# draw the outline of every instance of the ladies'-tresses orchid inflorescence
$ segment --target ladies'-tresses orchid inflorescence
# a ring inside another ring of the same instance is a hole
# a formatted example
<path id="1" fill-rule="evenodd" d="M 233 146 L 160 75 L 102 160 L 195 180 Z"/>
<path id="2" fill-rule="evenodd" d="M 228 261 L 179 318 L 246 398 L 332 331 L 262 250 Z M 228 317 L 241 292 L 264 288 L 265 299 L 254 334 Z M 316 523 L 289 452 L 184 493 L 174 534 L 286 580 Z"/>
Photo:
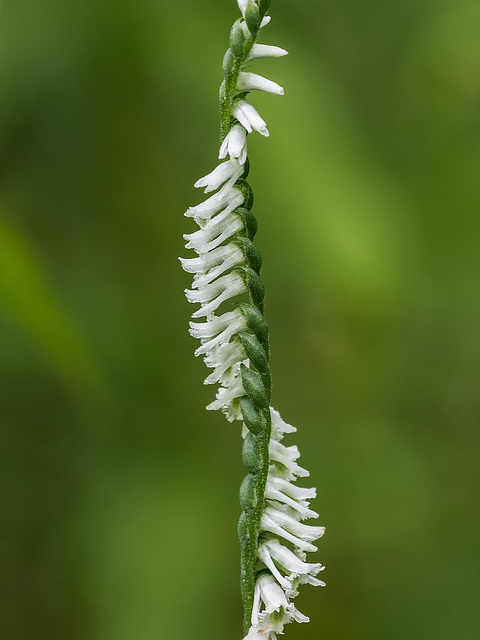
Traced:
<path id="1" fill-rule="evenodd" d="M 324 585 L 316 576 L 324 567 L 320 564 L 306 562 L 306 552 L 315 551 L 314 541 L 323 535 L 324 528 L 303 524 L 304 519 L 319 517 L 309 506 L 309 500 L 315 497 L 315 490 L 298 487 L 294 481 L 310 474 L 296 463 L 300 455 L 297 447 L 282 444 L 283 436 L 296 431 L 270 406 L 271 380 L 268 362 L 269 354 L 268 330 L 263 314 L 264 287 L 260 276 L 261 256 L 253 241 L 258 226 L 252 212 L 253 194 L 248 181 L 247 135 L 255 131 L 264 136 L 270 135 L 265 122 L 247 99 L 250 90 L 260 90 L 281 95 L 284 91 L 278 84 L 245 69 L 248 63 L 259 58 L 284 56 L 288 52 L 278 47 L 256 43 L 260 30 L 271 21 L 266 14 L 271 0 L 237 0 L 242 16 L 233 25 L 230 36 L 230 46 L 224 57 L 224 79 L 220 91 L 221 142 L 218 158 L 223 161 L 210 173 L 196 182 L 195 186 L 213 194 L 197 206 L 189 208 L 185 215 L 194 218 L 200 229 L 185 236 L 187 248 L 195 251 L 198 257 L 181 260 L 183 268 L 194 275 L 192 288 L 185 293 L 189 301 L 201 305 L 192 317 L 202 321 L 190 323 L 190 333 L 202 342 L 196 351 L 212 371 L 204 383 L 219 385 L 216 398 L 206 409 L 222 409 L 229 421 L 243 420 L 243 462 L 248 472 L 241 486 L 240 501 L 243 510 L 238 527 L 241 546 L 241 586 L 245 615 L 244 626 L 245 640 L 275 640 L 289 621 L 307 622 L 308 618 L 298 611 L 292 602 L 300 584 Z"/>

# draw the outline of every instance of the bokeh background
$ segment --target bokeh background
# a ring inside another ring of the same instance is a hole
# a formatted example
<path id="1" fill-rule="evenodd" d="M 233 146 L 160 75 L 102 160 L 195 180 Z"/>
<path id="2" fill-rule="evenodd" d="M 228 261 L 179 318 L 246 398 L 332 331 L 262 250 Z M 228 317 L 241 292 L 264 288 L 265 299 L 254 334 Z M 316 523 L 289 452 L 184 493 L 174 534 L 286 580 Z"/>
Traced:
<path id="1" fill-rule="evenodd" d="M 202 198 L 190 185 L 214 167 L 217 148 L 217 93 L 229 29 L 238 12 L 234 0 L 116 0 L 4 0 L 0 28 L 0 419 L 1 578 L 0 637 L 9 640 L 179 640 L 241 637 L 236 527 L 241 469 L 239 428 L 204 410 L 214 390 L 201 384 L 207 373 L 186 330 L 191 309 L 182 295 L 190 280 L 176 259 L 184 254 L 182 235 L 194 229 L 181 213 Z M 299 430 L 296 439 L 319 493 L 315 506 L 328 530 L 317 556 L 327 566 L 325 590 L 304 588 L 297 606 L 312 617 L 312 624 L 287 628 L 290 640 L 474 640 L 480 636 L 479 542 L 480 310 L 480 5 L 477 0 L 306 0 L 300 3 L 276 0 L 263 40 L 289 49 L 288 59 L 257 62 L 255 69 L 287 87 L 283 98 L 260 94 L 252 99 L 270 127 L 270 140 L 251 135 L 250 151 L 271 334 L 274 403 Z"/>

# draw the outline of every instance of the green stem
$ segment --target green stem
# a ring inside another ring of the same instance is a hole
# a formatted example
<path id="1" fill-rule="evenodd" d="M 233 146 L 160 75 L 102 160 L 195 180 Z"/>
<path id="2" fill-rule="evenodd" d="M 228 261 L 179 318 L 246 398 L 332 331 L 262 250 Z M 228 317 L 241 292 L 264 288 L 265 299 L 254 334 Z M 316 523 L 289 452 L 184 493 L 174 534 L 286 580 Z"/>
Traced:
<path id="1" fill-rule="evenodd" d="M 249 431 L 244 443 L 243 454 L 243 461 L 249 473 L 242 484 L 240 499 L 243 510 L 239 523 L 239 536 L 241 548 L 241 590 L 244 613 L 244 633 L 247 634 L 251 624 L 256 578 L 258 541 L 261 521 L 264 509 L 264 497 L 269 465 L 269 445 L 271 433 L 270 399 L 271 389 L 271 378 L 268 364 L 269 346 L 266 325 L 263 318 L 263 294 L 258 300 L 258 290 L 255 295 L 252 290 L 250 295 L 249 316 L 252 323 L 247 322 L 252 333 L 257 340 L 250 344 L 251 350 L 248 354 L 251 364 L 250 369 L 244 371 L 242 377 L 246 394 L 241 405 L 243 420 Z M 232 127 L 232 110 L 234 99 L 238 95 L 237 86 L 239 76 L 257 39 L 262 21 L 270 4 L 270 0 L 258 0 L 248 4 L 245 13 L 245 20 L 250 35 L 246 36 L 242 26 L 243 18 L 236 21 L 232 28 L 230 36 L 230 46 L 224 57 L 223 68 L 225 77 L 220 88 L 220 137 L 221 143 Z M 245 200 L 243 206 L 244 213 L 252 217 L 250 211 L 253 201 L 251 190 L 246 181 L 242 180 L 243 187 L 249 195 Z"/>

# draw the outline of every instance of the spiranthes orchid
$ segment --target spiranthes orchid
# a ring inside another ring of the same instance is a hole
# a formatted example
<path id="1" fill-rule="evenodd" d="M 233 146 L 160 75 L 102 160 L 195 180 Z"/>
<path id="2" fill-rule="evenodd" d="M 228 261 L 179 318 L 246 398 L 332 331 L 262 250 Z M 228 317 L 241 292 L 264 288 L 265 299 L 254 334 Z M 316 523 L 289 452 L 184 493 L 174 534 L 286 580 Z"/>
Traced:
<path id="1" fill-rule="evenodd" d="M 315 489 L 299 487 L 295 481 L 310 474 L 296 463 L 300 455 L 297 446 L 285 446 L 282 441 L 285 436 L 296 431 L 270 406 L 271 384 L 268 329 L 264 316 L 264 286 L 260 277 L 261 255 L 253 241 L 258 226 L 252 211 L 253 195 L 248 179 L 247 137 L 254 132 L 268 137 L 267 125 L 247 97 L 254 89 L 282 96 L 284 90 L 280 85 L 246 69 L 248 63 L 259 58 L 284 56 L 288 53 L 280 47 L 256 43 L 261 31 L 271 20 L 266 14 L 271 0 L 237 0 L 241 15 L 233 25 L 230 35 L 230 46 L 224 57 L 223 68 L 225 77 L 220 90 L 220 119 L 221 143 L 218 156 L 222 162 L 194 185 L 211 195 L 201 203 L 188 209 L 185 215 L 194 219 L 199 229 L 185 236 L 187 249 L 193 249 L 198 256 L 181 260 L 183 268 L 194 276 L 191 288 L 186 290 L 187 300 L 200 306 L 191 316 L 202 321 L 190 323 L 190 334 L 201 341 L 195 353 L 203 356 L 206 365 L 213 370 L 204 383 L 219 385 L 215 400 L 208 405 L 208 410 L 221 410 L 229 421 L 241 420 L 243 441 L 242 457 L 247 473 L 240 490 L 241 515 L 238 528 L 241 551 L 241 590 L 244 609 L 244 640 L 275 640 L 289 621 L 308 622 L 308 618 L 297 610 L 292 601 L 301 584 L 324 585 L 316 576 L 324 568 L 321 564 L 306 562 L 306 553 L 318 550 L 313 543 L 324 534 L 324 527 L 305 524 L 303 520 L 319 517 L 308 504 L 315 495 Z"/>

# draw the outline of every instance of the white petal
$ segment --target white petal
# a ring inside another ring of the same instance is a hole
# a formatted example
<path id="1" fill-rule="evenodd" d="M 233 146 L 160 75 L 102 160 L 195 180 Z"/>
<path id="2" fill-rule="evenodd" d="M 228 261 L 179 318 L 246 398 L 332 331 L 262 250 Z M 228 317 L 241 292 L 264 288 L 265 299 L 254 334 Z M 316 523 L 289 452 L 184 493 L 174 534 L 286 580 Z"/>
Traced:
<path id="1" fill-rule="evenodd" d="M 211 251 L 230 238 L 243 228 L 243 223 L 240 217 L 233 212 L 225 211 L 209 221 L 206 225 L 195 232 L 191 234 L 185 234 L 184 237 L 187 242 L 185 246 L 188 249 L 193 248 L 199 253 L 206 253 Z"/>
<path id="2" fill-rule="evenodd" d="M 216 318 L 217 321 L 227 316 L 231 317 L 232 319 L 222 331 L 204 343 L 195 351 L 195 355 L 200 355 L 208 353 L 212 348 L 223 343 L 229 342 L 232 336 L 238 332 L 246 330 L 247 326 L 244 318 L 239 311 L 236 311 L 223 314 L 220 318 Z M 208 322 L 206 323 L 190 323 L 190 332 L 193 337 L 201 337 L 202 333 L 211 331 L 204 326 L 212 323 Z"/>
<path id="3" fill-rule="evenodd" d="M 237 83 L 237 91 L 244 91 L 259 90 L 278 95 L 284 95 L 284 90 L 281 86 L 274 82 L 257 74 L 249 72 L 240 72 Z"/>
<path id="4" fill-rule="evenodd" d="M 219 155 L 219 159 L 223 159 L 228 155 L 232 158 L 237 158 L 241 165 L 245 164 L 247 155 L 246 130 L 238 124 L 233 126 L 225 138 L 220 148 Z"/>
<path id="5" fill-rule="evenodd" d="M 238 5 L 243 17 L 245 14 L 246 9 L 248 2 L 248 0 L 237 0 Z"/>
<path id="6" fill-rule="evenodd" d="M 196 274 L 192 286 L 196 288 L 209 283 L 225 271 L 244 261 L 244 256 L 239 247 L 232 243 L 221 246 L 207 254 L 203 253 L 199 257 L 186 259 L 179 258 L 183 268 L 187 272 Z"/>
<path id="7" fill-rule="evenodd" d="M 308 525 L 299 522 L 294 518 L 269 506 L 267 506 L 264 513 L 277 524 L 294 535 L 305 541 L 310 542 L 314 541 L 323 536 L 325 531 L 325 527 L 321 527 Z"/>
<path id="8" fill-rule="evenodd" d="M 285 49 L 276 46 L 260 44 L 254 44 L 248 57 L 246 61 L 251 61 L 257 59 L 267 57 L 281 57 L 289 54 Z"/>
<path id="9" fill-rule="evenodd" d="M 244 197 L 240 190 L 234 187 L 227 182 L 218 193 L 216 193 L 205 201 L 194 207 L 191 207 L 183 214 L 187 217 L 192 217 L 199 221 L 208 219 L 226 207 L 228 209 L 232 211 L 243 203 Z"/>
<path id="10" fill-rule="evenodd" d="M 283 505 L 295 510 L 298 514 L 298 517 L 303 520 L 309 518 L 318 518 L 319 516 L 316 512 L 296 501 L 270 485 L 271 486 L 266 485 L 265 496 L 267 500 L 276 501 L 275 507 L 277 507 L 277 503 L 281 503 L 278 506 Z"/>
<path id="11" fill-rule="evenodd" d="M 270 518 L 268 514 L 264 513 L 261 522 L 261 530 L 270 532 L 274 534 L 278 535 L 287 540 L 303 551 L 317 551 L 317 547 L 294 535 L 282 527 Z"/>
<path id="12" fill-rule="evenodd" d="M 201 303 L 202 307 L 197 311 L 192 314 L 193 319 L 207 316 L 214 312 L 223 302 L 246 291 L 246 286 L 244 281 L 237 273 L 229 273 L 215 281 L 214 283 L 198 289 L 185 291 L 186 296 L 188 301 L 194 303 Z"/>
<path id="13" fill-rule="evenodd" d="M 205 187 L 205 194 L 216 190 L 227 181 L 235 177 L 235 181 L 243 172 L 243 167 L 236 158 L 223 162 L 219 165 L 210 173 L 206 176 L 198 180 L 194 185 L 197 188 Z"/>
<path id="14" fill-rule="evenodd" d="M 260 27 L 262 28 L 269 24 L 271 20 L 271 16 L 267 15 L 262 19 Z"/>
<path id="15" fill-rule="evenodd" d="M 281 417 L 278 411 L 277 411 L 271 407 L 272 427 L 273 437 L 278 441 L 280 441 L 285 433 L 292 433 L 296 431 L 296 428 L 291 425 L 287 424 Z"/>
<path id="16" fill-rule="evenodd" d="M 190 332 L 193 337 L 203 339 L 207 339 L 221 334 L 225 329 L 230 327 L 232 324 L 236 324 L 243 316 L 239 310 L 225 313 L 219 317 L 215 317 L 211 320 L 201 323 L 196 323 L 190 322 Z"/>
<path id="17" fill-rule="evenodd" d="M 280 469 L 277 465 L 271 468 L 269 472 L 271 476 L 282 477 L 286 480 L 292 480 L 298 477 L 308 477 L 309 473 L 307 470 L 299 466 L 295 461 L 300 455 L 297 447 L 285 447 L 275 440 L 271 440 L 269 448 L 270 454 L 270 460 L 275 463 L 279 463 L 283 466 Z"/>
<path id="18" fill-rule="evenodd" d="M 268 539 L 264 544 L 272 559 L 278 563 L 289 573 L 291 578 L 295 578 L 301 575 L 315 575 L 325 568 L 319 563 L 307 563 L 303 561 L 294 553 L 289 549 L 281 544 L 277 539 Z"/>
<path id="19" fill-rule="evenodd" d="M 280 611 L 281 608 L 288 608 L 288 603 L 285 594 L 281 587 L 277 583 L 272 575 L 264 574 L 259 577 L 257 584 L 260 591 L 260 595 L 265 605 L 265 609 L 267 613 L 271 613 L 274 611 Z"/>
<path id="20" fill-rule="evenodd" d="M 250 627 L 249 631 L 243 640 L 276 640 L 277 636 L 272 631 L 263 629 L 260 625 L 257 624 Z"/>
<path id="21" fill-rule="evenodd" d="M 232 112 L 234 116 L 248 132 L 255 130 L 266 137 L 268 137 L 269 133 L 265 122 L 258 113 L 254 106 L 244 100 L 240 100 L 234 104 Z"/>
<path id="22" fill-rule="evenodd" d="M 199 288 L 209 284 L 216 278 L 232 268 L 245 262 L 245 258 L 239 247 L 231 243 L 219 247 L 208 254 L 202 254 L 210 257 L 213 253 L 218 252 L 215 257 L 216 262 L 210 262 L 210 267 L 201 272 L 197 271 L 192 284 L 192 288 Z"/>
<path id="23" fill-rule="evenodd" d="M 229 387 L 228 388 L 220 387 L 218 391 L 216 400 L 207 406 L 207 410 L 219 410 L 232 402 L 236 398 L 244 396 L 245 392 L 240 377 L 233 379 Z"/>
<path id="24" fill-rule="evenodd" d="M 230 368 L 246 359 L 246 355 L 240 342 L 235 340 L 232 342 L 222 345 L 206 356 L 204 360 L 206 365 L 209 367 L 213 367 L 216 369 L 204 380 L 205 384 L 213 384 L 222 381 L 224 375 Z"/>
<path id="25" fill-rule="evenodd" d="M 281 478 L 273 476 L 269 476 L 267 482 L 267 483 L 298 501 L 306 505 L 306 501 L 316 497 L 316 488 L 307 488 L 299 487 Z"/>
<path id="26" fill-rule="evenodd" d="M 315 577 L 310 574 L 303 574 L 298 577 L 298 583 L 301 584 L 309 584 L 313 586 L 326 586 L 325 582 Z"/>
<path id="27" fill-rule="evenodd" d="M 270 551 L 266 544 L 262 544 L 258 549 L 258 556 L 260 559 L 267 567 L 272 573 L 281 586 L 285 589 L 291 589 L 291 584 L 290 580 L 282 575 L 273 561 Z"/>

